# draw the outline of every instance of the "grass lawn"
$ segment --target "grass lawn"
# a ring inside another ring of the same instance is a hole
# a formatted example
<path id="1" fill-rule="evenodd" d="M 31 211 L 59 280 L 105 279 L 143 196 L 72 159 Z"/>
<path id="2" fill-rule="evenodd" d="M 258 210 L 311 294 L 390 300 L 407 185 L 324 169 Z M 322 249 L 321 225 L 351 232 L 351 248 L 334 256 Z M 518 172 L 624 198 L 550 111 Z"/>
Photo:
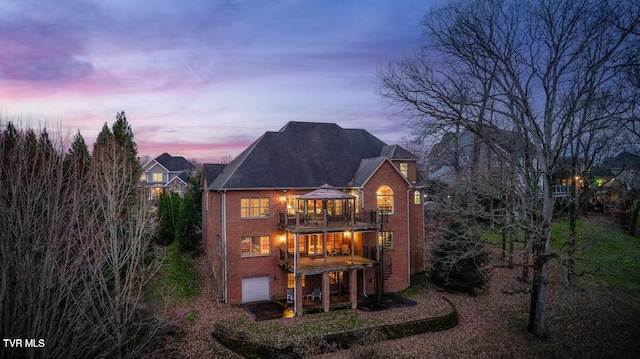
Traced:
<path id="1" fill-rule="evenodd" d="M 640 238 L 630 236 L 611 224 L 603 222 L 601 217 L 594 216 L 579 220 L 576 227 L 577 238 L 576 247 L 577 255 L 575 272 L 579 275 L 583 275 L 592 280 L 613 290 L 620 290 L 631 294 L 640 292 Z M 569 220 L 558 220 L 553 223 L 551 231 L 552 237 L 552 251 L 556 253 L 562 262 L 566 258 L 567 250 L 566 245 L 569 232 Z M 494 245 L 501 245 L 502 237 L 497 231 L 486 231 L 484 236 L 488 243 Z M 522 236 L 520 234 L 516 243 L 516 249 L 523 249 Z"/>
<path id="2" fill-rule="evenodd" d="M 178 242 L 174 241 L 173 243 L 166 247 L 165 257 L 164 261 L 149 288 L 148 295 L 151 301 L 167 300 L 171 304 L 184 302 L 194 298 L 200 293 L 199 280 L 199 275 L 194 266 L 194 261 L 186 254 L 182 255 Z"/>
<path id="3" fill-rule="evenodd" d="M 604 225 L 597 221 L 589 219 L 577 222 L 577 241 L 576 246 L 577 252 L 576 273 L 585 275 L 591 279 L 614 290 L 621 290 L 631 294 L 640 292 L 640 238 L 633 237 L 614 227 Z M 554 251 L 566 252 L 566 244 L 569 227 L 568 220 L 554 222 L 552 229 Z"/>

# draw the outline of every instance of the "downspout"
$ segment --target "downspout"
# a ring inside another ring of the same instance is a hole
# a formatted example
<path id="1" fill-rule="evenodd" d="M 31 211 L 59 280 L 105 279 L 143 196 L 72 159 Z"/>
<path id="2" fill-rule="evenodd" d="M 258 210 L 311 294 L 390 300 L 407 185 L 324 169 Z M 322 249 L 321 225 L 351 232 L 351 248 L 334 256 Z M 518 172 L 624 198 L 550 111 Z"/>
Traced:
<path id="1" fill-rule="evenodd" d="M 299 248 L 299 243 L 300 239 L 297 231 L 294 236 L 294 273 L 293 271 L 294 277 L 294 298 L 293 302 L 294 306 L 294 315 L 298 316 L 297 310 L 298 302 L 297 304 L 298 295 L 297 291 L 298 291 L 298 270 Z"/>
<path id="2" fill-rule="evenodd" d="M 408 243 L 407 248 L 408 249 L 407 254 L 408 285 L 411 285 L 410 277 L 411 279 L 411 238 L 410 215 L 410 192 L 413 190 L 410 187 L 407 191 L 406 205 L 407 205 L 406 211 L 407 231 L 407 235 L 408 233 L 407 239 Z"/>
<path id="3" fill-rule="evenodd" d="M 421 190 L 420 193 L 420 200 L 421 198 L 420 204 L 422 209 L 421 220 L 422 235 L 421 239 L 422 249 L 422 256 L 423 258 L 421 272 L 424 272 L 426 267 L 427 260 L 426 245 L 426 234 L 425 217 L 424 194 Z"/>
<path id="4" fill-rule="evenodd" d="M 227 261 L 227 233 L 226 198 L 226 191 L 221 191 L 221 206 L 222 228 L 222 234 L 223 256 L 223 290 L 224 302 L 228 304 L 228 298 L 227 294 L 228 284 Z"/>
<path id="5" fill-rule="evenodd" d="M 366 269 L 363 269 L 362 272 L 362 292 L 364 297 L 367 298 L 368 298 L 368 296 L 366 292 Z"/>

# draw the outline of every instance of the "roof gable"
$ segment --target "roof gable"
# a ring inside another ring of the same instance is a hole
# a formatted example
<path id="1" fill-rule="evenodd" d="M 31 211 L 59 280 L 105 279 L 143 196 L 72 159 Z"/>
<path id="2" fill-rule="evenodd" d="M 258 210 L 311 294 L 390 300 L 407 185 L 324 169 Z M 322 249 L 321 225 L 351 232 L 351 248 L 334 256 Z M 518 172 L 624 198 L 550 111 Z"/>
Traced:
<path id="1" fill-rule="evenodd" d="M 408 181 L 391 162 L 388 157 L 377 157 L 371 158 L 363 159 L 360 163 L 359 167 L 350 183 L 351 186 L 356 187 L 363 187 L 385 162 L 389 164 L 395 171 L 405 182 L 409 183 Z"/>
<path id="2" fill-rule="evenodd" d="M 176 180 L 177 180 L 183 183 L 183 185 L 187 185 L 188 183 L 188 175 L 187 171 L 182 171 L 180 174 L 172 178 L 165 186 L 169 186 L 170 184 Z"/>

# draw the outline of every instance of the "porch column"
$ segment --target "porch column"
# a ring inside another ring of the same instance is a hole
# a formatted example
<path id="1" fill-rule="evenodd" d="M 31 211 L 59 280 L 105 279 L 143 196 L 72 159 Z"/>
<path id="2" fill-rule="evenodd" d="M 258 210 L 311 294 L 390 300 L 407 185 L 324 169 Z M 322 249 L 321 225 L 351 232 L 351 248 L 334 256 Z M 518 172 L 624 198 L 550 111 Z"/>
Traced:
<path id="1" fill-rule="evenodd" d="M 294 311 L 295 315 L 303 315 L 302 304 L 302 282 L 300 274 L 298 273 L 299 263 L 299 243 L 300 239 L 298 233 L 295 233 L 294 240 L 294 295 Z"/>
<path id="2" fill-rule="evenodd" d="M 326 267 L 327 264 L 327 255 L 328 257 L 327 248 L 327 232 L 326 227 L 323 233 L 323 261 L 325 262 L 323 262 Z"/>
<path id="3" fill-rule="evenodd" d="M 349 284 L 349 291 L 351 304 L 351 308 L 353 309 L 357 309 L 357 269 L 351 269 L 350 271 Z"/>
<path id="4" fill-rule="evenodd" d="M 322 274 L 322 303 L 324 312 L 328 312 L 330 309 L 330 291 L 329 276 L 329 272 L 325 271 Z"/>
<path id="5" fill-rule="evenodd" d="M 355 248 L 355 240 L 353 228 L 350 232 L 350 237 L 351 241 L 350 246 L 351 258 L 351 262 L 352 266 L 354 264 Z"/>
<path id="6" fill-rule="evenodd" d="M 294 302 L 295 304 L 295 312 L 296 316 L 303 315 L 303 311 L 302 290 L 302 282 L 301 275 L 296 273 L 295 278 L 295 292 L 294 290 L 295 296 Z"/>

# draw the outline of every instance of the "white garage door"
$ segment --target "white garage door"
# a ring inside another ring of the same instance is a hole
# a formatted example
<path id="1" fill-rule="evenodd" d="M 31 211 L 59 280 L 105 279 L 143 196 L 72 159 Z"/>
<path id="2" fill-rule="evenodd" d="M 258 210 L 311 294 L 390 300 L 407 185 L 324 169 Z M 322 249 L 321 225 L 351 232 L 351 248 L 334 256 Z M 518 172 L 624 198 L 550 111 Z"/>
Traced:
<path id="1" fill-rule="evenodd" d="M 270 299 L 269 290 L 269 276 L 264 277 L 242 278 L 242 301 L 243 303 L 259 301 L 268 300 Z"/>

